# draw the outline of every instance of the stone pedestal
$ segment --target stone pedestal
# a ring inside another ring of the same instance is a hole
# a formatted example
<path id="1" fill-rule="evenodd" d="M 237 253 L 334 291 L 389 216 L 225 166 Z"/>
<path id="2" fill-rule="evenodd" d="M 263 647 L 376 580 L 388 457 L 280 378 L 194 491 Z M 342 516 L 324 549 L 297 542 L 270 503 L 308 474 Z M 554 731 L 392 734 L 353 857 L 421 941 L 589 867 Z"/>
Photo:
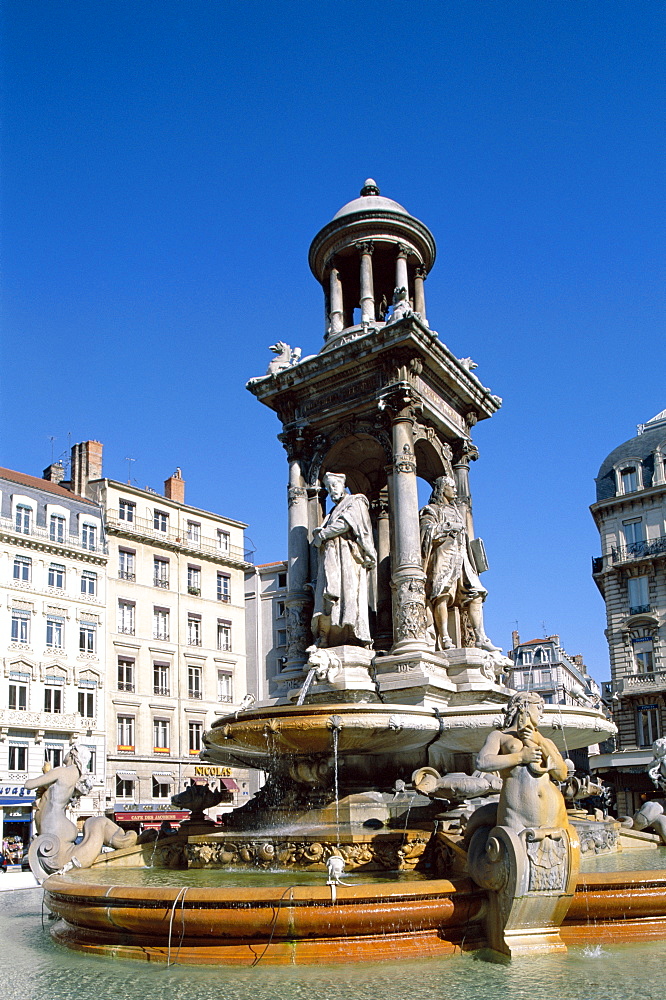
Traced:
<path id="1" fill-rule="evenodd" d="M 559 930 L 573 898 L 579 866 L 579 846 L 576 833 L 572 827 L 548 829 L 525 829 L 519 833 L 505 826 L 496 826 L 491 831 L 477 830 L 469 847 L 468 864 L 470 875 L 481 886 L 489 890 L 488 907 L 484 921 L 488 945 L 494 951 L 510 957 L 556 952 L 566 952 Z"/>
<path id="2" fill-rule="evenodd" d="M 290 702 L 298 702 L 300 696 L 306 703 L 371 702 L 379 701 L 375 683 L 371 674 L 374 651 L 361 646 L 341 645 L 311 652 L 305 668 L 308 672 L 300 688 L 290 691 L 288 697 Z"/>

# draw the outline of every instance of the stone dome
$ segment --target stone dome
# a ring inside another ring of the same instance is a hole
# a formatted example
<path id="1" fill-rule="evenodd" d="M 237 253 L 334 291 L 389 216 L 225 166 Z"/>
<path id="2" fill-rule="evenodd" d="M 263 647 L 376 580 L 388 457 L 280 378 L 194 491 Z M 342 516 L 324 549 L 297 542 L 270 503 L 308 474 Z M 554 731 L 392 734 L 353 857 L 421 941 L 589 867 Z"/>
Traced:
<path id="1" fill-rule="evenodd" d="M 651 486 L 654 473 L 654 454 L 656 449 L 666 441 L 666 409 L 639 427 L 639 433 L 635 436 L 616 447 L 602 462 L 596 481 L 596 498 L 598 502 L 616 496 L 616 468 L 625 461 L 640 461 L 642 466 L 642 479 L 644 488 Z"/>
<path id="2" fill-rule="evenodd" d="M 359 197 L 347 203 L 334 215 L 333 220 L 359 212 L 380 212 L 385 211 L 402 214 L 406 216 L 410 214 L 402 205 L 391 199 L 381 196 L 379 189 L 374 180 L 370 178 L 365 181 Z"/>

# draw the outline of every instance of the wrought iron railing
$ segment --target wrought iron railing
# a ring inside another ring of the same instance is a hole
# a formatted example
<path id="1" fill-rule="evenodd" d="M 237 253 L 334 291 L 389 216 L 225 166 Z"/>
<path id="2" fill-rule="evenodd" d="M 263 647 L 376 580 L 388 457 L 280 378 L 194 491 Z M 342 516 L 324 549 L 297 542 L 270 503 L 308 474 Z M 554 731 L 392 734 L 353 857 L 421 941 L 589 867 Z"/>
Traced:
<path id="1" fill-rule="evenodd" d="M 611 549 L 611 561 L 614 563 L 646 558 L 662 554 L 666 554 L 666 536 L 661 536 L 654 539 L 629 543 Z"/>

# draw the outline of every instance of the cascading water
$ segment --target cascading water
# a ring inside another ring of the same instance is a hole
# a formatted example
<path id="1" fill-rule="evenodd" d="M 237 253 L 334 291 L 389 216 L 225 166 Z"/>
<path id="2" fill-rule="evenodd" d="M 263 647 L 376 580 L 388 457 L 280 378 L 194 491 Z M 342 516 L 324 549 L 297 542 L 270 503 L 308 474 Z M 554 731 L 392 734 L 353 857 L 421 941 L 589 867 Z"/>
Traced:
<path id="1" fill-rule="evenodd" d="M 311 667 L 302 686 L 296 703 L 297 706 L 302 706 L 308 693 L 310 687 L 315 677 L 317 671 L 317 667 Z"/>
<path id="2" fill-rule="evenodd" d="M 340 848 L 340 824 L 339 801 L 339 778 L 338 759 L 339 735 L 342 728 L 342 721 L 339 716 L 332 716 L 329 721 L 329 726 L 332 731 L 333 754 L 334 764 L 334 786 L 336 821 L 336 845 Z"/>

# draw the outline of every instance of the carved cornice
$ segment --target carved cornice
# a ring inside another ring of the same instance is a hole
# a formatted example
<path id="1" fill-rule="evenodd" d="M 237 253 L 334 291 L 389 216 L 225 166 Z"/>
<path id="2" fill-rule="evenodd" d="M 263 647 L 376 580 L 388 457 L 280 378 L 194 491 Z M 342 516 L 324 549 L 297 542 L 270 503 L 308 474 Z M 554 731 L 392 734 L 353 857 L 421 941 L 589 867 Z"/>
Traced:
<path id="1" fill-rule="evenodd" d="M 378 410 L 382 413 L 387 412 L 392 419 L 406 419 L 415 420 L 422 410 L 422 405 L 417 393 L 408 383 L 403 382 L 390 387 L 381 394 L 378 400 Z"/>

